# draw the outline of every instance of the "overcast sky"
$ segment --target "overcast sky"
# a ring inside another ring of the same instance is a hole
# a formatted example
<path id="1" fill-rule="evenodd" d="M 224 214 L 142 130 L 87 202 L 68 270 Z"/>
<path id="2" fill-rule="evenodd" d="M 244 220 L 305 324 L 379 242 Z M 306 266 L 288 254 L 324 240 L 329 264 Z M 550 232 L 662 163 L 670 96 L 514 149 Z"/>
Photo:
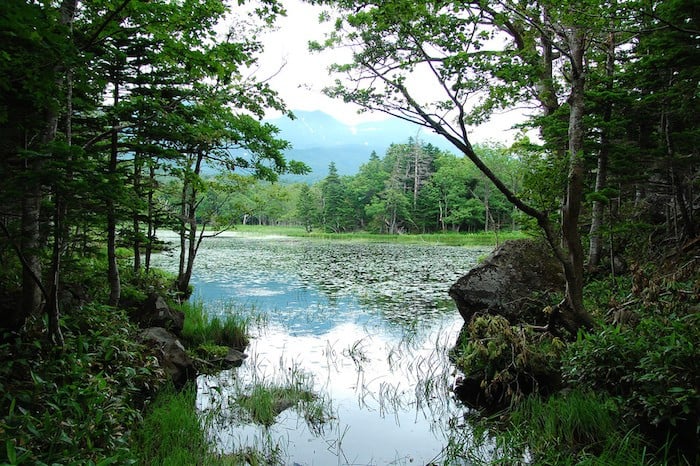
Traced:
<path id="1" fill-rule="evenodd" d="M 331 28 L 331 24 L 319 24 L 318 18 L 321 8 L 296 0 L 283 0 L 288 16 L 278 18 L 276 31 L 266 33 L 262 38 L 266 49 L 259 60 L 261 67 L 257 77 L 262 78 L 272 75 L 283 65 L 281 71 L 269 81 L 271 86 L 278 91 L 289 108 L 295 110 L 321 110 L 348 124 L 353 124 L 370 119 L 386 118 L 380 115 L 357 115 L 357 106 L 346 104 L 341 101 L 328 98 L 322 94 L 323 87 L 331 84 L 334 78 L 329 75 L 327 69 L 329 65 L 342 60 L 338 52 L 329 51 L 318 53 L 309 52 L 307 43 L 311 40 L 322 40 L 325 32 Z"/>
<path id="2" fill-rule="evenodd" d="M 320 110 L 347 124 L 352 125 L 361 122 L 388 118 L 383 113 L 371 113 L 357 114 L 357 106 L 344 103 L 340 100 L 328 98 L 322 94 L 323 87 L 332 84 L 334 77 L 329 76 L 327 69 L 331 63 L 348 61 L 348 57 L 341 56 L 339 51 L 309 52 L 307 43 L 311 40 L 322 40 L 325 32 L 332 28 L 331 24 L 319 24 L 318 19 L 321 8 L 295 0 L 282 0 L 287 10 L 287 16 L 278 18 L 276 31 L 266 33 L 262 39 L 266 49 L 259 60 L 261 67 L 257 74 L 260 79 L 271 76 L 284 64 L 280 72 L 270 80 L 271 86 L 278 91 L 291 110 Z M 510 143 L 515 135 L 515 131 L 508 131 L 509 126 L 517 119 L 517 115 L 499 115 L 492 122 L 475 129 L 472 133 L 472 142 L 482 142 L 489 140 Z"/>

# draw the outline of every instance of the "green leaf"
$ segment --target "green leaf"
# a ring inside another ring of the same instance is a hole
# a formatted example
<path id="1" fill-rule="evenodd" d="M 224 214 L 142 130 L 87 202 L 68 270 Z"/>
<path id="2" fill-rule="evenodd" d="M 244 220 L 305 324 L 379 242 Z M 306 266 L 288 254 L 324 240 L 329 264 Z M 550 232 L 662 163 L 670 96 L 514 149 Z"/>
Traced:
<path id="1" fill-rule="evenodd" d="M 17 459 L 15 446 L 13 441 L 9 439 L 6 442 L 6 449 L 7 457 L 9 461 L 10 464 L 17 464 L 16 461 Z"/>

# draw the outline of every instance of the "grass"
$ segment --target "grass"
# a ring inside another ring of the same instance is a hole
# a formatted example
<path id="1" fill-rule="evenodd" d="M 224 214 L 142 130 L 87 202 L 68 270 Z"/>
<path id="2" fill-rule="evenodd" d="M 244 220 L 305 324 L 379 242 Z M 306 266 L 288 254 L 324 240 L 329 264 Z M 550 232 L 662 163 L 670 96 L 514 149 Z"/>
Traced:
<path id="1" fill-rule="evenodd" d="M 140 464 L 162 465 L 167 464 L 199 464 L 212 448 L 211 443 L 196 411 L 195 404 L 196 391 L 191 387 L 178 392 L 173 389 L 161 392 L 135 434 L 135 442 Z M 211 457 L 203 462 L 211 465 Z"/>
<path id="2" fill-rule="evenodd" d="M 518 231 L 484 232 L 469 233 L 447 232 L 424 234 L 405 234 L 397 235 L 379 234 L 364 232 L 340 233 L 328 233 L 318 230 L 308 233 L 303 227 L 287 226 L 241 225 L 237 225 L 235 231 L 242 234 L 253 235 L 278 235 L 328 240 L 360 241 L 371 242 L 382 242 L 406 244 L 437 244 L 453 246 L 494 246 L 510 239 L 518 239 L 526 237 L 525 233 Z"/>
<path id="3" fill-rule="evenodd" d="M 306 420 L 312 431 L 331 417 L 330 411 L 331 407 L 328 401 L 313 392 L 313 381 L 311 376 L 295 366 L 286 370 L 282 379 L 275 382 L 257 381 L 250 388 L 240 391 L 236 397 L 235 402 L 249 420 L 255 423 L 268 427 L 274 424 L 277 415 L 289 408 L 295 408 Z"/>
<path id="4" fill-rule="evenodd" d="M 271 426 L 274 422 L 278 414 L 287 409 L 295 406 L 300 403 L 311 403 L 316 397 L 312 392 L 291 386 L 286 387 L 260 384 L 256 384 L 248 395 L 243 395 L 238 398 L 238 404 L 250 417 L 253 422 L 267 426 Z"/>
<path id="5" fill-rule="evenodd" d="M 195 407 L 196 388 L 191 386 L 177 392 L 173 388 L 162 391 L 151 406 L 133 437 L 133 448 L 140 464 L 157 465 L 195 465 L 199 464 L 214 465 L 266 465 L 279 463 L 278 459 L 265 457 L 261 452 L 247 449 L 228 454 L 216 453 L 216 445 L 207 432 L 208 417 L 202 417 Z"/>
<path id="6" fill-rule="evenodd" d="M 215 346 L 227 346 L 242 350 L 247 346 L 249 341 L 248 332 L 248 319 L 237 312 L 227 313 L 224 317 L 212 316 L 207 313 L 202 302 L 188 302 L 179 305 L 179 309 L 185 313 L 185 320 L 182 335 L 183 340 L 192 346 L 210 347 Z"/>
<path id="7" fill-rule="evenodd" d="M 625 430 L 624 424 L 620 422 L 620 414 L 619 409 L 612 399 L 590 392 L 575 389 L 565 394 L 556 395 L 544 400 L 536 396 L 528 397 L 511 412 L 507 430 L 498 435 L 499 444 L 511 446 L 505 448 L 506 451 L 513 447 L 525 450 L 526 445 L 534 459 L 533 464 L 562 464 L 591 465 L 595 464 L 640 465 L 649 464 L 652 460 L 647 454 L 640 436 L 633 431 Z"/>

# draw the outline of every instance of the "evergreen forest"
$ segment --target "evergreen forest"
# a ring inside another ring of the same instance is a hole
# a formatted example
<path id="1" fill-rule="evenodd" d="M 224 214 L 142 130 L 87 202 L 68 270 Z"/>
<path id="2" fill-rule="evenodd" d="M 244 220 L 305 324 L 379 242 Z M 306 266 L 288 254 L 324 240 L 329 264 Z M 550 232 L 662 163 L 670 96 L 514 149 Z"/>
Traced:
<path id="1" fill-rule="evenodd" d="M 196 419 L 182 442 L 191 456 L 167 459 L 157 456 L 175 448 L 143 433 L 145 428 L 185 394 L 184 410 L 194 411 L 192 388 L 173 387 L 154 347 L 142 343 L 130 313 L 155 292 L 191 318 L 188 301 L 199 246 L 212 235 L 244 225 L 291 226 L 308 238 L 320 233 L 362 233 L 394 236 L 521 232 L 545 244 L 561 267 L 567 286 L 543 306 L 547 325 L 526 325 L 491 316 L 466 322 L 467 339 L 454 358 L 459 369 L 484 377 L 480 387 L 507 393 L 497 413 L 481 413 L 498 440 L 528 451 L 533 464 L 698 464 L 700 420 L 700 4 L 691 0 L 480 1 L 310 0 L 331 32 L 310 42 L 310 52 L 347 48 L 353 57 L 330 68 L 336 83 L 323 91 L 327 96 L 415 124 L 444 138 L 454 149 L 446 151 L 413 137 L 393 143 L 383 154 L 371 153 L 357 174 L 340 176 L 331 160 L 327 177 L 313 184 L 287 181 L 310 168 L 284 156 L 290 145 L 264 117 L 273 110 L 294 118 L 282 95 L 252 69 L 266 52 L 261 37 L 285 12 L 285 0 L 2 0 L 0 10 L 0 464 L 267 464 L 271 458 L 216 455 Z M 527 116 L 514 143 L 472 144 L 472 131 L 480 124 L 516 108 Z M 233 345 L 225 324 L 199 319 L 213 339 L 184 330 L 183 342 L 205 353 L 218 345 L 245 347 L 245 335 Z M 177 232 L 178 272 L 173 277 L 152 267 L 151 259 L 163 246 L 158 232 Z M 522 379 L 543 372 L 554 382 L 540 390 L 523 390 Z"/>

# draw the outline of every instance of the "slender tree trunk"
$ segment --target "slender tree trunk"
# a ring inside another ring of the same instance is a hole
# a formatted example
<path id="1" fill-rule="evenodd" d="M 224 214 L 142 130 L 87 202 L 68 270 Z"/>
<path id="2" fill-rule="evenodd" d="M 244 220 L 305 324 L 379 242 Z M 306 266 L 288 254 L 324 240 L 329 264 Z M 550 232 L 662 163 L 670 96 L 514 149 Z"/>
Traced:
<path id="1" fill-rule="evenodd" d="M 48 318 L 48 331 L 49 337 L 56 346 L 63 346 L 64 340 L 59 324 L 60 312 L 58 294 L 60 283 L 61 259 L 64 235 L 64 225 L 65 213 L 64 204 L 61 199 L 62 193 L 58 190 L 55 191 L 54 226 L 54 233 L 52 253 L 51 284 L 48 293 L 46 306 Z"/>
<path id="2" fill-rule="evenodd" d="M 139 215 L 140 216 L 139 202 L 135 202 L 135 206 L 132 214 L 133 236 L 134 234 L 133 245 L 134 258 L 133 265 L 134 272 L 137 273 L 141 270 L 141 236 Z M 134 160 L 133 187 L 135 196 L 140 199 L 142 192 L 141 182 L 142 172 L 142 157 L 138 149 L 134 154 Z"/>
<path id="3" fill-rule="evenodd" d="M 107 201 L 107 251 L 108 269 L 107 273 L 110 290 L 108 304 L 112 306 L 117 306 L 119 302 L 121 291 L 121 286 L 116 251 L 116 236 L 117 218 L 115 202 L 112 196 L 108 194 Z M 108 173 L 111 179 L 113 183 L 117 175 L 118 153 L 118 122 L 114 121 L 112 130 L 108 168 Z M 114 88 L 113 95 L 113 100 L 115 109 L 119 102 L 119 84 L 116 70 L 113 79 Z"/>
<path id="4" fill-rule="evenodd" d="M 145 271 L 149 272 L 155 234 L 154 203 L 153 205 L 154 199 L 153 199 L 155 187 L 155 168 L 153 163 L 149 163 L 149 180 L 147 200 L 147 240 L 145 250 Z"/>
<path id="5" fill-rule="evenodd" d="M 591 225 L 589 233 L 589 253 L 588 268 L 589 272 L 594 271 L 598 266 L 601 257 L 603 240 L 601 230 L 604 214 L 604 203 L 600 200 L 594 200 L 592 208 L 592 212 Z M 601 136 L 601 147 L 599 151 L 595 186 L 595 191 L 599 193 L 606 187 L 610 139 L 610 131 L 608 124 L 612 118 L 612 103 L 606 101 L 603 117 L 604 126 Z M 609 35 L 606 62 L 606 87 L 608 91 L 612 91 L 614 84 L 613 80 L 615 57 L 615 34 L 611 31 Z"/>
<path id="6" fill-rule="evenodd" d="M 490 211 L 490 204 L 489 206 L 490 198 L 490 189 L 488 180 L 484 180 L 484 201 L 485 215 L 485 219 L 484 232 L 488 232 L 490 227 L 490 223 L 489 221 L 491 216 Z"/>
<path id="7" fill-rule="evenodd" d="M 197 196 L 198 192 L 195 188 L 195 181 L 199 176 L 204 155 L 201 151 L 197 153 L 191 182 L 185 182 L 183 188 L 183 219 L 181 231 L 181 249 L 180 266 L 177 283 L 177 289 L 185 298 L 189 297 L 189 285 L 193 271 L 194 263 L 199 246 L 203 237 L 204 229 L 198 236 L 196 220 L 196 210 L 198 205 Z"/>

